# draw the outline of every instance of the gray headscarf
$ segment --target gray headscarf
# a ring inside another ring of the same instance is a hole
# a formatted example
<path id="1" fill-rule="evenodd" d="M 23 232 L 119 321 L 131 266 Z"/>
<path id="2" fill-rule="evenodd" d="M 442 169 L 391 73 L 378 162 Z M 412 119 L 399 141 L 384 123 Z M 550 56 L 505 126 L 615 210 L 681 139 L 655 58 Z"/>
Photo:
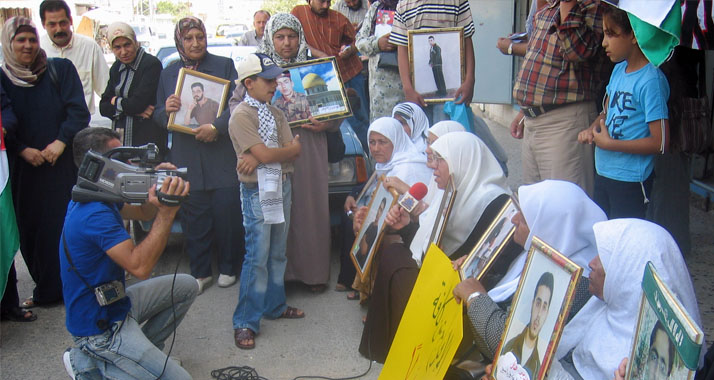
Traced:
<path id="1" fill-rule="evenodd" d="M 302 62 L 307 60 L 307 52 L 308 48 L 301 23 L 296 17 L 288 13 L 278 13 L 271 17 L 268 21 L 265 28 L 265 36 L 257 52 L 265 54 L 272 58 L 276 64 L 281 66 L 292 63 Z M 298 34 L 299 44 L 297 54 L 294 58 L 286 59 L 282 58 L 276 51 L 273 41 L 273 37 L 276 32 L 285 28 L 291 29 Z"/>

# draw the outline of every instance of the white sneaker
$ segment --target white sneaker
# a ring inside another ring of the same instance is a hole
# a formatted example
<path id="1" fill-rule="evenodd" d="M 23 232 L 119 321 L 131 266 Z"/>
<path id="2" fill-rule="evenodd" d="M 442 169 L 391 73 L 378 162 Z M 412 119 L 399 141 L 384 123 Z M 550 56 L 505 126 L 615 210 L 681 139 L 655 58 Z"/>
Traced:
<path id="1" fill-rule="evenodd" d="M 209 277 L 201 278 L 197 278 L 196 280 L 198 284 L 199 289 L 198 290 L 198 295 L 202 294 L 204 289 L 205 288 L 209 287 L 212 282 L 212 276 L 207 276 Z"/>
<path id="2" fill-rule="evenodd" d="M 228 287 L 236 283 L 236 276 L 227 275 L 223 274 L 220 274 L 217 283 L 219 287 L 224 288 Z"/>
<path id="3" fill-rule="evenodd" d="M 75 380 L 75 374 L 71 363 L 70 356 L 70 348 L 68 348 L 63 354 L 63 362 L 66 370 L 68 374 L 72 380 Z"/>

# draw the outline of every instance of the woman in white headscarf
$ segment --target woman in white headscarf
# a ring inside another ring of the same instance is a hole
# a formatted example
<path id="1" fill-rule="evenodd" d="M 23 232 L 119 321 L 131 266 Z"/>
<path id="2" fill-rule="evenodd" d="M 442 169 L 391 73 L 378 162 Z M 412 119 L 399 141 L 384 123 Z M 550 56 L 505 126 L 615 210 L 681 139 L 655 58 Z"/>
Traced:
<path id="1" fill-rule="evenodd" d="M 537 236 L 580 266 L 584 268 L 583 277 L 589 273 L 588 264 L 598 253 L 592 228 L 595 223 L 607 220 L 606 215 L 587 195 L 581 188 L 570 182 L 558 180 L 547 180 L 532 185 L 522 186 L 518 190 L 521 212 L 515 216 L 512 221 L 517 227 L 513 239 L 516 244 L 526 248 L 511 264 L 506 274 L 494 288 L 487 293 L 483 285 L 474 279 L 463 280 L 455 289 L 454 294 L 457 300 L 468 300 L 469 296 L 475 292 L 482 294 L 473 298 L 468 302 L 467 309 L 477 349 L 488 358 L 492 358 L 502 335 L 508 314 L 506 310 L 500 308 L 498 303 L 510 300 L 517 288 L 533 236 Z M 591 297 L 587 289 L 587 281 L 580 281 L 577 288 L 572 315 Z"/>
<path id="2" fill-rule="evenodd" d="M 464 132 L 466 131 L 462 124 L 456 121 L 450 120 L 446 120 L 435 123 L 432 127 L 427 129 L 427 145 L 431 145 L 440 137 L 448 133 L 455 132 Z"/>
<path id="3" fill-rule="evenodd" d="M 408 186 L 413 186 L 416 182 L 428 183 L 431 176 L 431 170 L 427 167 L 425 155 L 416 150 L 413 144 L 402 128 L 401 124 L 396 119 L 389 117 L 383 117 L 374 121 L 370 126 L 368 132 L 369 147 L 372 158 L 376 163 L 375 168 L 378 176 L 395 177 Z M 347 295 L 349 299 L 359 299 L 364 303 L 371 292 L 371 287 L 375 274 L 375 267 L 373 265 L 369 280 L 363 282 L 357 274 L 351 288 L 359 292 Z M 360 215 L 366 215 L 366 206 L 355 214 L 355 220 L 359 220 Z M 358 231 L 361 224 L 355 223 L 354 228 Z"/>
<path id="4" fill-rule="evenodd" d="M 640 299 L 642 294 L 641 281 L 647 262 L 652 262 L 659 276 L 681 302 L 684 308 L 697 324 L 701 326 L 699 311 L 689 272 L 676 243 L 665 229 L 653 223 L 638 219 L 617 219 L 595 224 L 593 228 L 599 255 L 591 261 L 590 290 L 594 295 L 566 326 L 556 353 L 559 362 L 554 362 L 549 378 L 564 378 L 603 379 L 611 379 L 621 360 L 629 354 L 631 343 L 635 333 Z"/>
<path id="5" fill-rule="evenodd" d="M 392 176 L 398 178 L 410 186 L 417 182 L 428 182 L 432 172 L 426 166 L 426 156 L 417 149 L 403 130 L 400 122 L 390 117 L 383 117 L 373 121 L 368 130 L 369 149 L 372 157 L 376 162 L 375 169 L 379 175 Z"/>
<path id="6" fill-rule="evenodd" d="M 441 243 L 442 249 L 449 256 L 461 256 L 472 248 L 510 196 L 510 191 L 497 161 L 480 139 L 468 132 L 453 132 L 440 138 L 426 151 L 430 158 L 429 167 L 433 169 L 435 180 L 439 188 L 444 189 L 452 177 L 456 192 L 454 203 Z M 403 243 L 383 246 L 379 267 L 360 347 L 360 352 L 369 359 L 384 362 L 417 276 L 430 236 L 419 232 L 432 229 L 432 224 L 409 223 L 409 215 L 402 209 L 395 205 L 387 217 L 387 223 L 402 235 Z M 424 214 L 438 208 L 439 204 L 431 204 Z"/>
<path id="7" fill-rule="evenodd" d="M 414 103 L 409 102 L 405 102 L 396 105 L 392 111 L 392 117 L 396 119 L 401 123 L 406 134 L 408 135 L 418 151 L 423 152 L 427 148 L 426 134 L 429 124 L 428 118 L 420 106 Z"/>

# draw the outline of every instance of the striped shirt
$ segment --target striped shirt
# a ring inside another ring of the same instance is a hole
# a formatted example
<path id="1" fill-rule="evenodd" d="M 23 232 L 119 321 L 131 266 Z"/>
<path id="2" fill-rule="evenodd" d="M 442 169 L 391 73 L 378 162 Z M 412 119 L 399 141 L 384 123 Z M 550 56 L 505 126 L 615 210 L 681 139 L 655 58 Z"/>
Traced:
<path id="1" fill-rule="evenodd" d="M 464 27 L 464 38 L 468 38 L 472 36 L 474 32 L 474 26 L 468 0 L 401 0 L 397 5 L 389 41 L 395 45 L 408 46 L 408 30 L 415 30 L 433 28 Z"/>
<path id="2" fill-rule="evenodd" d="M 601 45 L 603 39 L 602 20 L 602 8 L 597 0 L 579 0 L 564 21 L 560 20 L 560 0 L 549 0 L 549 4 L 536 14 L 533 33 L 528 42 L 526 54 L 513 90 L 513 96 L 519 105 L 527 107 L 556 104 L 564 104 L 597 99 L 607 82 L 612 65 L 605 55 Z"/>
<path id="3" fill-rule="evenodd" d="M 356 32 L 353 26 L 347 18 L 339 12 L 329 9 L 325 15 L 319 15 L 313 12 L 309 5 L 300 5 L 293 8 L 291 12 L 300 22 L 303 27 L 306 41 L 309 46 L 322 51 L 331 56 L 335 56 L 342 81 L 346 83 L 362 71 L 362 63 L 356 53 L 345 59 L 338 57 L 341 47 L 354 44 Z"/>

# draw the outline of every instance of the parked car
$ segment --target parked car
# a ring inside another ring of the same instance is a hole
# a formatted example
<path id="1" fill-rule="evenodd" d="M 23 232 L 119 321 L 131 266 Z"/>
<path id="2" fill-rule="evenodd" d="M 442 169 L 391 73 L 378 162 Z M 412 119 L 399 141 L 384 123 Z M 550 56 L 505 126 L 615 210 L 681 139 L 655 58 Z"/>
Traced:
<path id="1" fill-rule="evenodd" d="M 176 48 L 175 43 L 166 43 L 159 47 L 156 52 L 156 57 L 163 63 L 164 59 L 169 56 L 177 52 Z M 214 39 L 212 38 L 208 40 L 208 50 L 213 53 L 212 49 L 219 47 L 229 47 L 235 45 L 234 41 L 222 38 Z M 177 53 L 175 57 L 178 57 Z M 165 68 L 168 65 L 164 65 Z M 221 54 L 215 53 L 219 55 Z"/>

